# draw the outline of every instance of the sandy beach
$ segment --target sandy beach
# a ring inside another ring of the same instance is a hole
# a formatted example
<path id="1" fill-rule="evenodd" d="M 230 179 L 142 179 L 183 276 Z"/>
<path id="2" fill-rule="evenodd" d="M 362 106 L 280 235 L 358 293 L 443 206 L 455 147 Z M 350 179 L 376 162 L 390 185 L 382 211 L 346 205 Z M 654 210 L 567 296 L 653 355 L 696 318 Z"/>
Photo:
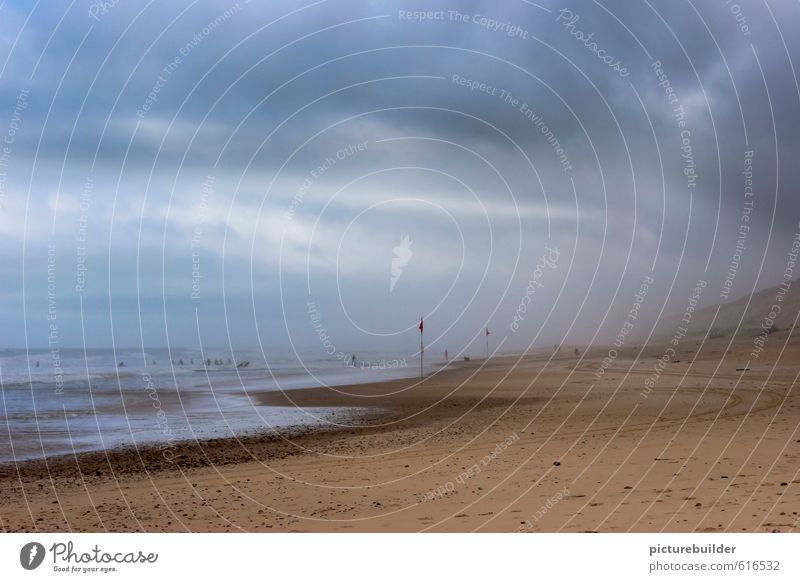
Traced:
<path id="1" fill-rule="evenodd" d="M 653 376 L 666 346 L 650 346 L 640 356 L 635 345 L 622 350 L 603 374 L 598 374 L 607 348 L 575 356 L 570 348 L 552 356 L 506 357 L 457 364 L 421 383 L 409 380 L 327 389 L 305 389 L 257 394 L 262 405 L 317 407 L 370 406 L 369 411 L 343 420 L 341 427 L 175 445 L 167 456 L 160 449 L 116 450 L 0 467 L 0 528 L 5 531 L 374 531 L 715 532 L 797 532 L 800 509 L 800 399 L 794 386 L 800 354 L 800 342 L 784 332 L 772 334 L 762 355 L 745 369 L 753 339 L 716 338 L 703 344 L 686 339 Z M 645 381 L 657 377 L 656 385 L 648 391 Z"/>

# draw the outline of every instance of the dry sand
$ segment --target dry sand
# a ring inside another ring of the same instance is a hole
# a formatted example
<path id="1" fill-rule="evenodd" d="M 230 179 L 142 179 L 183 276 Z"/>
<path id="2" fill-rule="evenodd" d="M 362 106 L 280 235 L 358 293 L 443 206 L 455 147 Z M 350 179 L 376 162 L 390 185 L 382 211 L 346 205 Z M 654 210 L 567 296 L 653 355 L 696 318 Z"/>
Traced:
<path id="1" fill-rule="evenodd" d="M 426 380 L 423 385 L 410 381 L 260 395 L 262 404 L 321 406 L 373 405 L 372 411 L 352 418 L 351 427 L 289 435 L 181 444 L 171 450 L 176 460 L 167 462 L 159 450 L 117 451 L 0 467 L 0 528 L 6 531 L 573 531 L 797 531 L 800 508 L 800 399 L 794 386 L 800 360 L 800 342 L 781 332 L 770 336 L 766 352 L 744 372 L 753 339 L 718 338 L 703 345 L 685 340 L 649 395 L 642 391 L 665 347 L 651 347 L 636 360 L 634 347 L 624 349 L 599 381 L 595 374 L 608 350 L 577 356 L 506 358 L 460 365 Z"/>

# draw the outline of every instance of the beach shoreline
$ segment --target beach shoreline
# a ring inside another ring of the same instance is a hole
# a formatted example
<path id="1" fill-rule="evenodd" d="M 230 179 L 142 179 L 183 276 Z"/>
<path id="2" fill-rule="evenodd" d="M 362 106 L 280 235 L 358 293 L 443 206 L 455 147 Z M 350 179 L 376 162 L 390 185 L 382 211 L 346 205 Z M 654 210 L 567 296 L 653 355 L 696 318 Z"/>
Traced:
<path id="1" fill-rule="evenodd" d="M 79 451 L 73 454 L 60 454 L 0 463 L 0 481 L 20 477 L 27 478 L 45 474 L 54 477 L 78 477 L 81 473 L 92 475 L 110 465 L 112 469 L 105 474 L 125 475 L 190 469 L 205 466 L 252 461 L 253 447 L 259 447 L 260 459 L 280 458 L 291 453 L 291 447 L 281 446 L 354 430 L 380 432 L 397 420 L 405 406 L 414 406 L 427 399 L 416 394 L 408 395 L 407 391 L 419 386 L 417 378 L 402 378 L 373 382 L 337 385 L 324 388 L 303 387 L 277 391 L 268 390 L 248 394 L 262 406 L 328 409 L 333 411 L 323 424 L 301 424 L 250 431 L 242 435 L 215 438 L 183 439 L 172 442 L 150 442 L 136 446 L 125 445 L 102 450 Z M 452 362 L 449 368 L 443 367 L 426 377 L 429 382 L 456 371 L 479 368 L 485 362 L 475 360 Z M 231 451 L 238 447 L 242 449 L 242 455 L 231 455 Z M 504 360 L 519 356 L 503 356 Z"/>
<path id="2" fill-rule="evenodd" d="M 344 386 L 255 393 L 253 397 L 263 406 L 302 406 L 357 410 L 333 427 L 291 427 L 281 435 L 257 434 L 174 444 L 169 460 L 157 445 L 0 465 L 0 517 L 4 531 L 771 531 L 796 531 L 800 506 L 798 397 L 793 388 L 800 343 L 783 332 L 772 337 L 768 357 L 746 372 L 738 370 L 752 340 L 721 338 L 700 345 L 687 340 L 659 374 L 656 388 L 648 392 L 645 386 L 665 346 L 650 346 L 639 358 L 635 347 L 621 349 L 613 365 L 600 373 L 607 348 L 580 355 L 503 357 L 460 364 L 428 377 Z"/>

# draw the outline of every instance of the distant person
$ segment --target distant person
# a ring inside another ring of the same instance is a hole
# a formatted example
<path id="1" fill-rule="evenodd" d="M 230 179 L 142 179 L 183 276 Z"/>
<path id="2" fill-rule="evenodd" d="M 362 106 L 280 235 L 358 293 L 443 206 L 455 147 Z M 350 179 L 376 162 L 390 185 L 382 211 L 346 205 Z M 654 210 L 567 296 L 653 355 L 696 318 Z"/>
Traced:
<path id="1" fill-rule="evenodd" d="M 578 349 L 576 347 L 574 351 L 575 356 L 579 356 L 580 354 Z"/>
<path id="2" fill-rule="evenodd" d="M 446 348 L 444 354 L 446 364 L 449 360 L 448 355 L 448 351 Z"/>
<path id="3" fill-rule="evenodd" d="M 357 362 L 356 356 L 354 353 L 351 358 L 351 365 L 352 367 L 356 367 L 356 360 Z"/>
<path id="4" fill-rule="evenodd" d="M 181 358 L 178 363 L 179 363 L 179 365 L 183 366 L 184 364 L 183 360 Z"/>
<path id="5" fill-rule="evenodd" d="M 118 367 L 123 367 L 125 366 L 124 361 L 120 361 L 118 365 Z"/>
<path id="6" fill-rule="evenodd" d="M 193 365 L 194 365 L 194 360 L 192 359 L 194 358 L 190 359 L 190 364 Z M 181 362 L 182 364 L 182 361 Z"/>
<path id="7" fill-rule="evenodd" d="M 36 367 L 38 368 L 40 367 L 40 363 L 38 359 L 36 362 Z"/>

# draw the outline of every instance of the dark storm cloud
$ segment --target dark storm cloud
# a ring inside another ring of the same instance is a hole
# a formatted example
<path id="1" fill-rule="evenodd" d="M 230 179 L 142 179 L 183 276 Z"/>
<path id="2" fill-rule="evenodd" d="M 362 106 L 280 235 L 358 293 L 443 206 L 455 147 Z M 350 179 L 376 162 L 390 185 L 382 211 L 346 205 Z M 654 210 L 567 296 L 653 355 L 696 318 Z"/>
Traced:
<path id="1" fill-rule="evenodd" d="M 434 306 L 461 272 L 439 314 L 444 322 L 463 316 L 476 327 L 497 307 L 496 322 L 511 319 L 545 245 L 558 245 L 564 252 L 527 332 L 511 338 L 512 345 L 526 346 L 553 305 L 557 306 L 543 337 L 556 342 L 578 314 L 572 340 L 592 338 L 611 304 L 622 303 L 654 265 L 663 297 L 677 277 L 671 302 L 682 309 L 683 287 L 702 276 L 712 281 L 712 300 L 730 264 L 742 215 L 744 151 L 753 150 L 754 202 L 747 247 L 734 288 L 740 293 L 774 282 L 784 267 L 780 250 L 796 231 L 800 210 L 791 190 L 796 185 L 800 99 L 793 69 L 798 49 L 792 34 L 800 19 L 796 5 L 741 2 L 736 14 L 727 3 L 619 2 L 424 2 L 280 2 L 115 4 L 100 13 L 87 2 L 29 15 L 27 5 L 6 4 L 0 28 L 5 65 L 0 94 L 7 120 L 22 87 L 31 90 L 5 185 L 2 238 L 8 302 L 21 301 L 21 246 L 39 251 L 49 242 L 57 243 L 64 309 L 74 310 L 75 237 L 82 220 L 87 224 L 90 283 L 83 295 L 95 321 L 102 321 L 109 281 L 113 283 L 112 309 L 128 322 L 138 320 L 137 293 L 150 305 L 160 297 L 172 305 L 168 326 L 177 326 L 179 342 L 193 342 L 190 299 L 192 250 L 203 250 L 203 318 L 213 326 L 225 320 L 223 292 L 236 311 L 235 333 L 245 344 L 252 336 L 252 301 L 261 326 L 303 328 L 307 281 L 343 335 L 358 340 L 340 307 L 354 302 L 361 322 L 384 314 L 384 329 L 402 328 L 404 319 Z M 386 285 L 393 246 L 408 231 L 417 240 L 404 295 L 387 295 Z M 40 260 L 25 273 L 33 314 L 46 277 Z M 20 341 L 20 320 L 10 309 L 3 316 L 14 343 Z M 80 210 L 87 177 L 94 181 L 89 212 Z M 760 281 L 754 278 L 770 239 L 770 254 Z M 434 16 L 421 22 L 399 13 L 429 12 Z M 597 51 L 620 63 L 623 75 L 601 59 Z M 136 287 L 136 270 L 144 270 L 147 285 Z M 683 107 L 685 127 L 679 127 L 675 107 Z M 336 155 L 363 142 L 365 151 Z M 204 194 L 203 183 L 211 175 L 215 186 Z M 164 336 L 154 322 L 152 336 Z M 400 197 L 417 203 L 391 203 Z"/>

